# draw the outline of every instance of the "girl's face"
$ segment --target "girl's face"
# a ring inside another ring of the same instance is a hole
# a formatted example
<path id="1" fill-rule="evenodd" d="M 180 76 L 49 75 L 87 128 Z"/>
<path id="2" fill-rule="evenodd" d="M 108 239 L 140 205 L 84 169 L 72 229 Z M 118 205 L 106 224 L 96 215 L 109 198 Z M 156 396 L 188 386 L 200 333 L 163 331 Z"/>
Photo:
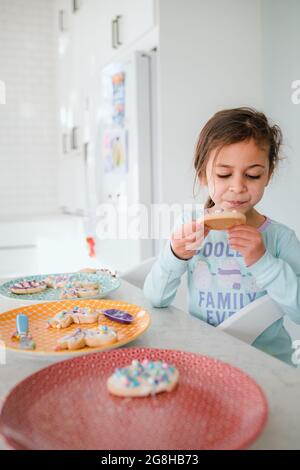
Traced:
<path id="1" fill-rule="evenodd" d="M 243 213 L 249 212 L 261 199 L 264 193 L 264 190 L 269 181 L 269 170 L 268 147 L 263 148 L 257 146 L 254 140 L 250 140 L 228 145 L 222 148 L 217 156 L 218 149 L 212 150 L 206 169 L 206 174 L 200 179 L 201 183 L 208 186 L 209 194 L 215 205 L 217 210 L 219 208 L 226 210 L 236 210 Z"/>

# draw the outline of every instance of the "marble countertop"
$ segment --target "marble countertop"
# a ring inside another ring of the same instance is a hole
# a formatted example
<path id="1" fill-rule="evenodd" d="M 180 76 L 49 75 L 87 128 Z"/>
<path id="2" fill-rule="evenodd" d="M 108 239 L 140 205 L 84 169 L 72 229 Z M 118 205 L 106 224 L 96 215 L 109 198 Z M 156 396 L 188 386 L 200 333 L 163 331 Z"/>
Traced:
<path id="1" fill-rule="evenodd" d="M 253 378 L 261 387 L 267 398 L 269 406 L 269 415 L 267 423 L 261 435 L 252 445 L 249 449 L 300 449 L 300 371 L 291 367 L 205 323 L 183 311 L 174 307 L 160 309 L 151 307 L 150 303 L 146 300 L 141 290 L 122 280 L 122 286 L 116 291 L 110 294 L 108 298 L 122 300 L 142 306 L 150 312 L 152 321 L 150 328 L 139 338 L 127 346 L 130 347 L 146 347 L 174 349 L 202 354 L 221 360 L 239 368 Z M 47 359 L 35 359 L 7 353 L 6 365 L 0 365 L 0 400 L 4 399 L 8 392 L 22 379 L 54 362 Z M 10 299 L 0 296 L 0 314 L 7 310 L 32 303 Z M 0 441 L 0 449 L 5 449 L 5 444 Z"/>

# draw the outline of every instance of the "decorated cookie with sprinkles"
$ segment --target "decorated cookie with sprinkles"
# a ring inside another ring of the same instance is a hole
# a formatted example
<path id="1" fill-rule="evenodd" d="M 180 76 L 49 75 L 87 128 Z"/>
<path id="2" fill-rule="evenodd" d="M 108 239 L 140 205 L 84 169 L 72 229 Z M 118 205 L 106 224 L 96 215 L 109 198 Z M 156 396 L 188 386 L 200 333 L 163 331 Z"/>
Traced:
<path id="1" fill-rule="evenodd" d="M 72 350 L 76 350 L 84 348 L 86 344 L 85 341 L 85 332 L 79 328 L 70 334 L 67 335 L 58 340 L 57 344 L 55 348 L 56 351 L 67 350 L 65 349 Z"/>
<path id="2" fill-rule="evenodd" d="M 63 299 L 74 299 L 78 298 L 78 294 L 76 289 L 75 288 L 65 287 L 67 288 L 63 289 L 60 295 L 60 298 Z"/>
<path id="3" fill-rule="evenodd" d="M 58 351 L 69 349 L 67 350 L 76 350 L 81 349 L 87 346 L 92 348 L 94 347 L 109 346 L 117 341 L 117 334 L 115 330 L 106 326 L 103 326 L 96 329 L 91 329 L 83 330 L 79 328 L 74 332 L 58 340 L 55 350 Z"/>
<path id="4" fill-rule="evenodd" d="M 43 291 L 47 289 L 46 283 L 33 280 L 29 281 L 19 282 L 11 286 L 10 289 L 11 293 L 18 294 L 31 294 L 38 293 Z"/>
<path id="5" fill-rule="evenodd" d="M 158 393 L 166 391 L 170 392 L 174 389 L 178 382 L 179 376 L 179 372 L 174 366 L 162 361 L 151 361 L 146 359 L 142 361 L 135 360 L 128 366 L 120 369 L 116 369 L 112 375 L 108 378 L 107 387 L 111 394 L 122 397 L 144 397 L 150 395 L 154 395 Z"/>
<path id="6" fill-rule="evenodd" d="M 69 281 L 69 277 L 67 276 L 52 276 L 50 275 L 44 279 L 45 284 L 46 282 L 47 287 L 56 289 L 65 287 Z"/>
<path id="7" fill-rule="evenodd" d="M 72 312 L 72 316 L 74 323 L 81 324 L 87 324 L 96 323 L 98 320 L 99 315 L 99 311 L 91 309 L 92 308 L 87 307 L 83 308 L 81 307 L 75 306 Z"/>
<path id="8" fill-rule="evenodd" d="M 85 330 L 85 338 L 86 346 L 90 347 L 94 347 L 107 346 L 116 342 L 117 340 L 117 334 L 115 330 L 105 325 L 103 325 L 95 329 Z"/>
<path id="9" fill-rule="evenodd" d="M 73 316 L 72 318 L 73 311 L 71 310 L 63 310 L 55 315 L 54 317 L 48 320 L 48 327 L 60 329 L 69 327 L 73 322 Z"/>
<path id="10" fill-rule="evenodd" d="M 97 296 L 99 293 L 99 292 L 98 288 L 84 287 L 80 287 L 82 288 L 76 288 L 77 296 L 80 298 L 88 298 Z"/>
<path id="11" fill-rule="evenodd" d="M 63 299 L 86 298 L 95 297 L 99 294 L 99 284 L 93 283 L 92 283 L 71 282 L 66 285 L 64 290 L 61 293 L 60 297 Z"/>
<path id="12" fill-rule="evenodd" d="M 69 327 L 72 323 L 81 324 L 89 324 L 96 323 L 100 314 L 100 311 L 92 309 L 88 307 L 84 308 L 82 307 L 76 306 L 72 309 L 68 310 L 64 310 L 58 313 L 52 318 L 48 320 L 48 326 L 54 328 L 65 328 Z"/>
<path id="13" fill-rule="evenodd" d="M 98 282 L 84 281 L 73 281 L 72 284 L 74 288 L 79 288 L 77 289 L 83 288 L 93 290 L 91 289 L 95 289 L 98 290 L 99 286 L 99 284 Z"/>

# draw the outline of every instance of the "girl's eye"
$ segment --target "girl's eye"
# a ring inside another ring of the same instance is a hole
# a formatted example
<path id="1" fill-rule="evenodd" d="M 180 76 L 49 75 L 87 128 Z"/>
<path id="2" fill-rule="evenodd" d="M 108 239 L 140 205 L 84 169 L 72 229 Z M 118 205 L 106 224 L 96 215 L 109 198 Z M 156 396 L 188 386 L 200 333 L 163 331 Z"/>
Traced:
<path id="1" fill-rule="evenodd" d="M 262 176 L 260 175 L 255 176 L 251 175 L 246 175 L 247 178 L 254 179 L 258 179 Z M 217 175 L 217 177 L 222 178 L 227 178 L 231 176 L 231 174 L 226 174 L 228 175 Z"/>

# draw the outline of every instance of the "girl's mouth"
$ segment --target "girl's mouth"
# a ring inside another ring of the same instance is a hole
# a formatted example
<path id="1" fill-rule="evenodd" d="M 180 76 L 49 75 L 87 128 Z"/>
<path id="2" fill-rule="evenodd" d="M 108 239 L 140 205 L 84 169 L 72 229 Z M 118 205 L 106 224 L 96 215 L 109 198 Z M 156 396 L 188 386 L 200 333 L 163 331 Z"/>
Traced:
<path id="1" fill-rule="evenodd" d="M 228 204 L 232 207 L 238 207 L 246 203 L 248 201 L 228 201 L 227 204 Z"/>

